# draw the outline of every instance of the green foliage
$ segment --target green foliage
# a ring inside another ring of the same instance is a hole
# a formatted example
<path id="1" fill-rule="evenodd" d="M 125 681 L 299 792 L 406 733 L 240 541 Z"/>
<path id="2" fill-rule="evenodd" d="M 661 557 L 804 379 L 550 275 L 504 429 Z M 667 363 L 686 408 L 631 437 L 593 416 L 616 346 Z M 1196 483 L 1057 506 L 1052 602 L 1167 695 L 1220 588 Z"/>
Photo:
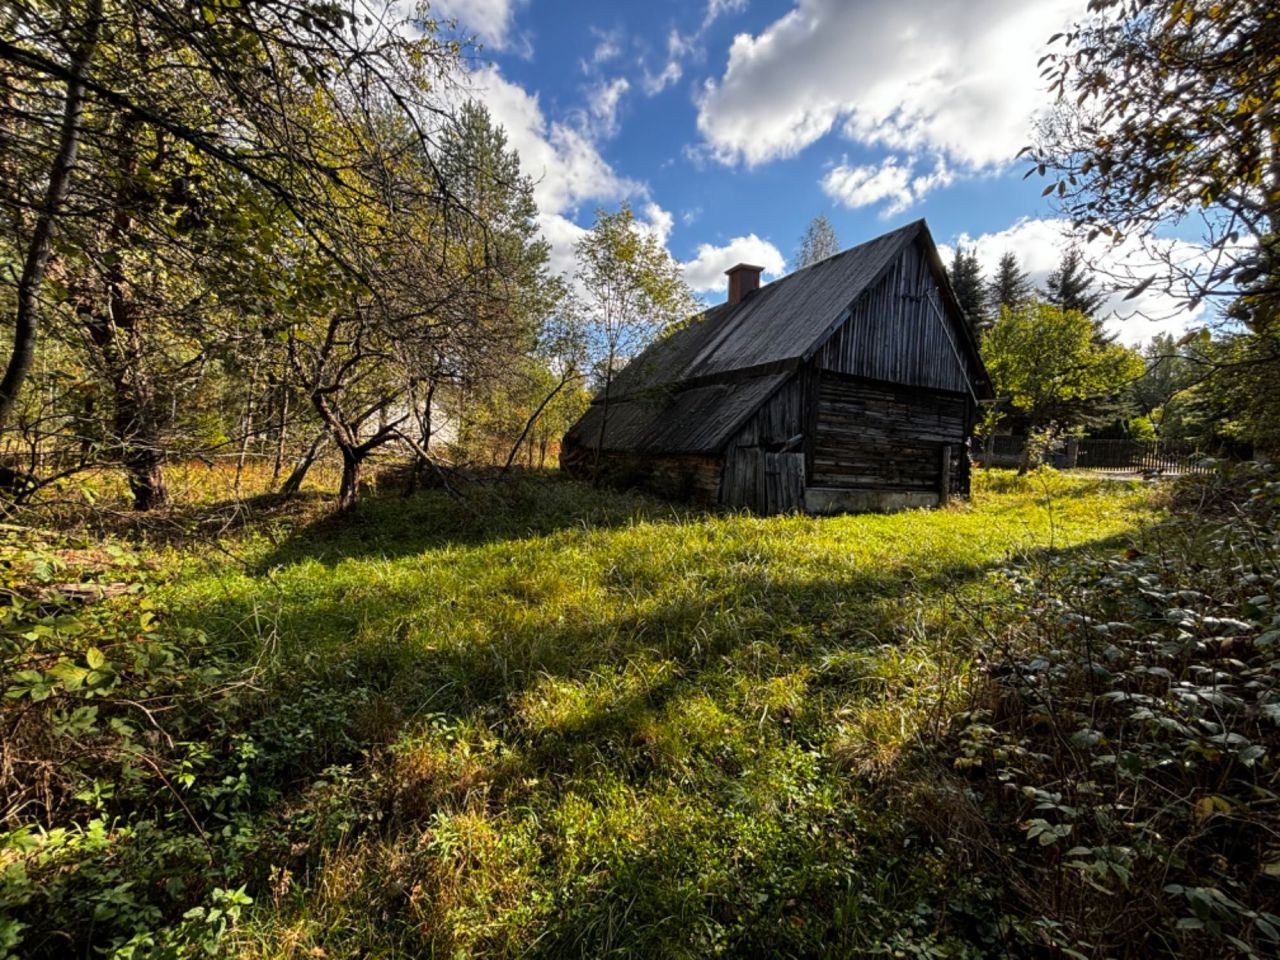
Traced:
<path id="1" fill-rule="evenodd" d="M 998 322 L 1005 310 L 1017 311 L 1034 298 L 1034 291 L 1029 275 L 1022 269 L 1014 252 L 1006 252 L 1000 258 L 995 275 L 990 280 L 986 293 L 986 305 L 992 321 Z"/>
<path id="2" fill-rule="evenodd" d="M 1107 294 L 1095 288 L 1095 280 L 1088 272 L 1088 267 L 1077 247 L 1069 247 L 1063 253 L 1058 266 L 1049 275 L 1042 296 L 1045 301 L 1064 310 L 1078 311 L 1095 320 L 1098 309 L 1106 302 Z"/>
<path id="3" fill-rule="evenodd" d="M 1202 352 L 1200 374 L 1214 374 L 1188 394 L 1169 421 L 1173 429 L 1226 447 L 1277 449 L 1275 384 L 1280 382 L 1277 319 L 1280 315 L 1280 177 L 1273 107 L 1276 97 L 1274 66 L 1280 56 L 1280 14 L 1268 0 L 1228 0 L 1206 3 L 1183 0 L 1095 0 L 1088 18 L 1052 39 L 1064 45 L 1047 56 L 1046 76 L 1059 98 L 1059 109 L 1044 126 L 1030 151 L 1034 172 L 1051 179 L 1046 188 L 1089 241 L 1104 236 L 1117 245 L 1139 241 L 1152 255 L 1149 270 L 1131 278 L 1134 294 L 1153 285 L 1188 308 L 1221 303 L 1217 319 L 1226 320 L 1224 342 Z M 1154 239 L 1162 229 L 1185 223 L 1194 217 L 1205 254 L 1192 264 L 1174 245 Z"/>
<path id="4" fill-rule="evenodd" d="M 1187 413 L 1198 416 L 1203 429 L 1211 429 L 1226 439 L 1262 454 L 1273 454 L 1280 450 L 1280 379 L 1275 375 L 1280 368 L 1280 336 L 1273 332 L 1265 334 L 1237 334 L 1228 336 L 1210 344 L 1206 351 L 1215 365 L 1212 374 L 1201 387 L 1196 387 L 1189 399 L 1193 405 Z"/>
<path id="5" fill-rule="evenodd" d="M 957 244 L 948 272 L 949 279 L 961 307 L 971 326 L 977 331 L 989 325 L 986 284 L 974 249 L 966 250 Z"/>
<path id="6" fill-rule="evenodd" d="M 1184 492 L 1188 503 L 1211 504 L 1208 512 L 1151 527 L 1127 552 L 1106 559 L 1035 564 L 1004 573 L 1019 597 L 1019 616 L 1004 619 L 975 708 L 956 717 L 953 761 L 989 830 L 985 844 L 992 876 L 1007 875 L 1028 942 L 1025 949 L 1052 948 L 1074 955 L 1270 956 L 1280 947 L 1280 920 L 1274 909 L 1280 850 L 1275 844 L 1276 752 L 1280 745 L 1280 665 L 1275 655 L 1280 636 L 1280 539 L 1276 536 L 1280 483 L 1272 468 L 1226 474 Z"/>
<path id="7" fill-rule="evenodd" d="M 1209 252 L 1203 268 L 1190 268 L 1172 247 L 1158 248 L 1156 269 L 1142 284 L 1156 282 L 1191 305 L 1209 298 L 1240 296 L 1239 317 L 1259 333 L 1271 327 L 1277 312 L 1277 230 L 1280 196 L 1271 105 L 1275 100 L 1274 65 L 1280 52 L 1275 5 L 1264 0 L 1226 0 L 1209 4 L 1182 0 L 1095 0 L 1089 17 L 1052 39 L 1064 45 L 1047 56 L 1046 76 L 1061 100 L 1058 114 L 1045 124 L 1031 155 L 1036 173 L 1053 178 L 1043 192 L 1055 195 L 1076 225 L 1120 243 L 1200 214 Z"/>
<path id="8" fill-rule="evenodd" d="M 625 204 L 615 213 L 599 210 L 591 230 L 577 243 L 576 251 L 579 262 L 579 279 L 587 295 L 584 309 L 599 332 L 602 373 L 600 379 L 607 384 L 614 376 L 616 364 L 629 358 L 670 325 L 686 318 L 692 312 L 693 300 L 678 265 L 652 232 L 638 224 L 629 205 Z"/>
<path id="9" fill-rule="evenodd" d="M 1114 396 L 1144 371 L 1142 361 L 1134 351 L 1116 344 L 1097 342 L 1093 323 L 1085 314 L 1033 301 L 1013 310 L 1003 309 L 999 320 L 984 337 L 984 357 L 998 393 L 1015 410 L 1025 416 L 1033 429 L 1055 424 L 1063 429 L 1088 422 L 1091 406 Z"/>

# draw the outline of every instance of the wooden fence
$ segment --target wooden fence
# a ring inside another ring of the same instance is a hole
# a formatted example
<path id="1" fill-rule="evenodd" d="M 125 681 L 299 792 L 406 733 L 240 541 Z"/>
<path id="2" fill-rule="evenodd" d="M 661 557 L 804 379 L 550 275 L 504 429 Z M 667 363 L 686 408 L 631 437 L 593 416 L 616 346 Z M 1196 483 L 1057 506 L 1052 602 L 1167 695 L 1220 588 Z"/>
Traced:
<path id="1" fill-rule="evenodd" d="M 1206 454 L 1189 444 L 1157 441 L 1070 439 L 1055 443 L 1045 459 L 1049 464 L 1060 469 L 1076 469 L 1109 472 L 1143 472 L 1188 473 L 1208 472 L 1209 468 L 1203 464 Z M 991 466 L 1015 466 L 1021 463 L 1027 440 L 1025 436 L 998 435 L 992 438 L 989 449 L 979 440 L 974 441 L 974 457 L 980 463 Z"/>

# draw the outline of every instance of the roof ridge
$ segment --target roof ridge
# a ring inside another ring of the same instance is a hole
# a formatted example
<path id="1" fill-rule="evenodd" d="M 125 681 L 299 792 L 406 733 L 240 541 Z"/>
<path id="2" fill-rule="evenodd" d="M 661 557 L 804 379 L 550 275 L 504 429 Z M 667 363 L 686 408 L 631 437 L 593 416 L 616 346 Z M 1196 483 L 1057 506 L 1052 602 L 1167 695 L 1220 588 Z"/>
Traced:
<path id="1" fill-rule="evenodd" d="M 895 234 L 918 228 L 926 223 L 925 218 L 917 218 L 917 219 L 872 238 L 845 249 L 813 263 L 800 268 L 778 279 L 775 283 L 780 283 L 786 280 L 875 243 L 882 241 Z M 772 286 L 772 283 L 764 286 Z"/>

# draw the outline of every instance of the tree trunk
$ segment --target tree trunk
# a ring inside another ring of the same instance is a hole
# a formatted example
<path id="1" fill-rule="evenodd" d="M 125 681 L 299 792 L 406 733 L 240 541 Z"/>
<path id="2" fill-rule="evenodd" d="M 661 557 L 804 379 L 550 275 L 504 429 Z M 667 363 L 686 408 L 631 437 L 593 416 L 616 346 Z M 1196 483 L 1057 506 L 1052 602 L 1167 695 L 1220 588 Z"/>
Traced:
<path id="1" fill-rule="evenodd" d="M 134 500 L 134 508 L 139 511 L 146 511 L 165 505 L 169 500 L 164 478 L 162 458 L 149 452 L 136 457 L 126 465 L 129 478 L 129 483 Z"/>
<path id="2" fill-rule="evenodd" d="M 338 504 L 340 512 L 347 512 L 355 507 L 358 497 L 361 480 L 361 468 L 362 458 L 354 451 L 343 447 L 342 452 L 343 469 L 338 498 Z"/>
<path id="3" fill-rule="evenodd" d="M 105 315 L 89 316 L 89 336 L 98 348 L 111 379 L 115 409 L 113 431 L 137 511 L 149 510 L 168 502 L 163 473 L 164 453 L 161 444 L 160 412 L 157 408 L 154 382 L 147 368 L 142 332 L 144 319 L 139 316 L 123 266 L 127 259 L 123 255 L 133 217 L 136 125 L 126 123 L 120 134 L 124 152 L 120 158 L 121 181 L 107 233 L 106 249 L 116 255 L 107 275 L 107 307 Z"/>
<path id="4" fill-rule="evenodd" d="M 48 264 L 54 225 L 69 188 L 80 142 L 85 96 L 84 80 L 96 50 L 102 17 L 102 0 L 91 0 L 81 40 L 72 55 L 57 149 L 51 169 L 44 201 L 37 217 L 17 287 L 13 348 L 0 385 L 0 429 L 10 420 L 19 393 L 32 365 L 39 328 L 39 292 Z"/>
<path id="5" fill-rule="evenodd" d="M 280 489 L 281 494 L 288 496 L 299 492 L 306 475 L 329 436 L 327 428 L 322 430 L 312 443 L 306 453 L 295 464 L 291 472 Z"/>
<path id="6" fill-rule="evenodd" d="M 410 402 L 418 423 L 420 438 L 420 450 L 416 452 L 405 491 L 406 497 L 415 494 L 419 487 L 428 464 L 429 449 L 433 434 L 432 420 L 436 382 L 433 376 L 428 382 L 428 389 L 422 406 L 419 405 L 416 393 L 416 382 L 410 383 Z"/>
<path id="7" fill-rule="evenodd" d="M 600 463 L 603 446 L 605 441 L 607 420 L 608 416 L 614 354 L 611 348 L 608 358 L 601 416 L 601 422 L 594 454 L 592 470 L 592 486 L 599 486 Z"/>
<path id="8" fill-rule="evenodd" d="M 255 374 L 250 380 L 249 386 L 251 395 L 246 404 L 241 425 L 242 435 L 237 458 L 233 487 L 235 496 L 240 496 L 244 471 L 250 440 L 254 426 L 254 401 L 251 393 L 256 389 L 256 369 Z"/>
<path id="9" fill-rule="evenodd" d="M 118 369 L 113 377 L 115 404 L 114 430 L 136 510 L 145 511 L 167 504 L 168 498 L 164 477 L 164 457 L 152 384 L 135 353 L 132 362 L 122 369 Z"/>
<path id="10" fill-rule="evenodd" d="M 279 417 L 277 427 L 277 433 L 271 485 L 273 489 L 278 481 L 282 466 L 287 434 L 287 423 L 289 394 L 287 388 L 280 386 L 279 391 Z"/>
<path id="11" fill-rule="evenodd" d="M 538 420 L 549 403 L 568 383 L 577 378 L 576 373 L 563 377 L 560 381 L 542 400 L 527 421 L 518 439 L 509 452 L 501 472 L 503 474 L 507 473 L 515 459 L 521 446 L 528 439 L 529 443 L 528 452 L 528 462 L 532 468 L 534 451 L 533 440 L 530 435 Z M 601 433 L 601 442 L 603 439 L 603 423 Z M 607 386 L 606 388 L 606 405 L 607 403 Z"/>

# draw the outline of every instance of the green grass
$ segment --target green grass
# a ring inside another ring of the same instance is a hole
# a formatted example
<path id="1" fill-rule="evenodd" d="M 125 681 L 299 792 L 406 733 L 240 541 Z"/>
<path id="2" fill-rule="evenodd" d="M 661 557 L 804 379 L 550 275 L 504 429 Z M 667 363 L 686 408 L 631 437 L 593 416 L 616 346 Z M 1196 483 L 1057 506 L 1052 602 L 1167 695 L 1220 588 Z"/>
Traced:
<path id="1" fill-rule="evenodd" d="M 270 773 L 280 788 L 254 817 L 261 848 L 242 876 L 255 900 L 228 942 L 233 953 L 263 957 L 454 956 L 978 955 L 993 941 L 987 890 L 953 873 L 912 818 L 914 754 L 963 705 L 981 643 L 978 621 L 1012 600 L 995 572 L 1030 553 L 1115 550 L 1152 512 L 1150 496 L 1138 486 L 1049 475 L 1022 480 L 998 473 L 981 481 L 972 505 L 886 516 L 758 518 L 684 511 L 653 501 L 539 479 L 474 492 L 463 507 L 441 494 L 372 500 L 350 522 L 322 519 L 275 544 L 262 539 L 236 543 L 243 566 L 210 557 L 183 566 L 162 597 L 180 622 L 200 627 L 252 665 L 262 700 L 230 727 L 247 731 L 260 755 L 280 758 Z"/>

